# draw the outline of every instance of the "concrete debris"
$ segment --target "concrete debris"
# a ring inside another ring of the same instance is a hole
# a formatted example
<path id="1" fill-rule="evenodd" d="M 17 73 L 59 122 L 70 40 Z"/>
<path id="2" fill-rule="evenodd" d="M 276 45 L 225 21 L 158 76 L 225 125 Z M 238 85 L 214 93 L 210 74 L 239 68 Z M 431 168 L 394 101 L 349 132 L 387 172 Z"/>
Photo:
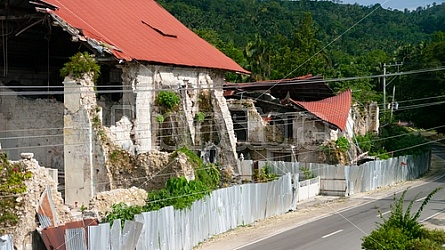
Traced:
<path id="1" fill-rule="evenodd" d="M 132 187 L 129 189 L 117 189 L 105 192 L 98 193 L 95 197 L 92 198 L 89 204 L 89 209 L 93 211 L 97 211 L 100 217 L 104 217 L 105 213 L 111 211 L 111 207 L 113 204 L 124 203 L 130 206 L 134 205 L 138 205 L 140 206 L 145 205 L 145 201 L 147 198 L 147 192 L 144 190 L 136 187 Z"/>
<path id="2" fill-rule="evenodd" d="M 195 179 L 193 166 L 190 164 L 186 155 L 182 153 L 171 153 L 155 151 L 139 154 L 135 157 L 124 150 L 116 152 L 116 159 L 108 161 L 109 169 L 112 174 L 113 182 L 113 188 L 125 188 L 135 186 L 149 191 L 155 189 L 162 189 L 169 178 L 174 177 L 185 176 L 187 180 L 191 180 Z"/>
<path id="3" fill-rule="evenodd" d="M 21 153 L 20 155 L 22 159 L 27 159 L 29 160 L 33 158 L 34 156 L 34 154 L 32 153 Z"/>
<path id="4" fill-rule="evenodd" d="M 32 154 L 23 154 L 27 157 L 23 159 L 15 162 L 11 161 L 11 163 L 18 163 L 23 165 L 26 171 L 32 172 L 32 176 L 30 179 L 24 180 L 28 190 L 19 198 L 23 205 L 16 207 L 19 218 L 19 221 L 15 228 L 11 228 L 11 232 L 8 232 L 13 235 L 14 245 L 19 249 L 24 249 L 31 244 L 31 237 L 28 236 L 39 227 L 36 221 L 36 209 L 38 206 L 41 194 L 49 185 L 51 189 L 52 199 L 55 206 L 55 211 L 59 220 L 59 223 L 64 223 L 69 221 L 72 219 L 70 213 L 69 208 L 65 206 L 61 195 L 57 190 L 57 184 L 52 178 L 47 175 L 48 171 L 44 168 L 39 166 L 38 161 L 32 158 Z"/>

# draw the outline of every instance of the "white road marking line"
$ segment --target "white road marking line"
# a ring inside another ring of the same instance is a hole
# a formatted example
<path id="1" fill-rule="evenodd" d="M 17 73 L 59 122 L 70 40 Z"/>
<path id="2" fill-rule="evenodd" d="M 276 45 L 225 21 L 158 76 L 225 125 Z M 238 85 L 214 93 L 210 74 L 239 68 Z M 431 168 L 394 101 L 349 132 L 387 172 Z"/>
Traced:
<path id="1" fill-rule="evenodd" d="M 322 237 L 323 239 L 331 236 L 334 235 L 343 231 L 342 229 L 339 230 L 334 232 L 326 235 Z"/>
<path id="2" fill-rule="evenodd" d="M 424 200 L 427 196 L 420 198 L 415 201 L 418 202 L 419 202 Z"/>
<path id="3" fill-rule="evenodd" d="M 442 213 L 445 211 L 445 209 L 442 209 L 442 210 L 424 219 L 419 222 L 424 222 Z"/>
<path id="4" fill-rule="evenodd" d="M 389 211 L 382 213 L 382 217 L 383 216 L 391 212 L 392 211 Z M 380 214 L 379 214 L 375 217 L 380 217 Z"/>

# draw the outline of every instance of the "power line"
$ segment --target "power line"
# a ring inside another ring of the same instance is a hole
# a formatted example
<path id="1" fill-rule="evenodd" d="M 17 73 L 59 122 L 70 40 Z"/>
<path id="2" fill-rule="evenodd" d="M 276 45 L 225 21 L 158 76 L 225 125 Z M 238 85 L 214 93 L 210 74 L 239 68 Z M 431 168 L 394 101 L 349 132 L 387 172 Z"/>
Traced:
<path id="1" fill-rule="evenodd" d="M 361 76 L 337 78 L 315 80 L 311 80 L 310 83 L 324 83 L 355 80 L 379 78 L 386 76 L 386 77 L 425 73 L 445 70 L 445 66 L 441 67 L 428 68 L 388 74 L 381 74 L 366 76 Z M 136 89 L 100 90 L 94 91 L 94 93 L 101 94 L 124 93 L 159 92 L 163 91 L 182 90 L 216 90 L 233 89 L 233 86 L 208 87 L 204 86 L 198 88 L 193 87 L 187 88 L 179 87 L 174 89 L 170 88 L 142 89 Z M 24 96 L 43 95 L 51 94 L 52 95 L 75 94 L 86 93 L 93 93 L 89 90 L 81 91 L 76 89 L 72 91 L 62 91 L 64 90 L 56 91 L 21 91 L 17 92 L 13 91 L 10 92 L 0 91 L 0 96 L 15 96 L 20 95 Z M 4 86 L 0 85 L 0 89 L 9 89 L 14 88 L 18 89 L 47 88 L 47 86 Z M 276 86 L 278 83 L 282 86 L 287 86 L 307 84 L 307 82 L 298 82 L 288 83 L 278 82 L 272 86 Z M 97 85 L 99 89 L 104 87 L 113 88 L 122 88 L 122 86 L 112 85 L 103 85 L 105 86 Z M 62 87 L 54 86 L 50 86 L 50 88 L 64 88 Z M 259 100 L 259 97 L 255 98 Z"/>

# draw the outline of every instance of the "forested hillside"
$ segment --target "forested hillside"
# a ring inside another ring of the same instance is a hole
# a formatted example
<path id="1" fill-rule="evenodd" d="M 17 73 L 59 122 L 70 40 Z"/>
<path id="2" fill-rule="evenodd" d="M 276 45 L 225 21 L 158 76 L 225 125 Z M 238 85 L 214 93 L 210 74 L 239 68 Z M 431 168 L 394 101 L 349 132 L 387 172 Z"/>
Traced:
<path id="1" fill-rule="evenodd" d="M 428 128 L 445 124 L 445 106 L 437 104 L 445 98 L 436 96 L 445 95 L 445 70 L 423 72 L 429 69 L 443 67 L 445 62 L 445 4 L 428 6 L 411 11 L 404 11 L 385 9 L 378 4 L 371 6 L 343 4 L 333 1 L 224 0 L 159 0 L 158 2 L 174 15 L 183 23 L 252 73 L 250 77 L 231 74 L 226 77 L 228 81 L 237 82 L 289 78 L 307 74 L 322 75 L 327 79 L 341 79 L 347 77 L 366 77 L 347 81 L 341 80 L 329 82 L 334 90 L 352 88 L 355 100 L 364 103 L 374 100 L 382 104 L 382 77 L 375 77 L 383 73 L 383 64 L 404 63 L 398 67 L 387 67 L 387 73 L 418 71 L 419 73 L 387 77 L 388 87 L 387 103 L 391 103 L 392 87 L 396 86 L 396 100 L 401 108 L 394 113 L 399 118 L 408 119 Z M 436 105 L 427 105 L 435 101 Z"/>

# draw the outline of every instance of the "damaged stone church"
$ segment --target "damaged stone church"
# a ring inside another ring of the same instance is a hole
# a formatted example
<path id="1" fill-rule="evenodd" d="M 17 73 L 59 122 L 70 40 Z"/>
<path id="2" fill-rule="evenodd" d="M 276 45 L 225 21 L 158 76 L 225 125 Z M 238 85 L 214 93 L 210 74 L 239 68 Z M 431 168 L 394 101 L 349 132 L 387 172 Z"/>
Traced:
<path id="1" fill-rule="evenodd" d="M 236 139 L 229 110 L 223 95 L 224 73 L 229 72 L 244 74 L 250 73 L 192 32 L 153 0 L 120 1 L 52 0 L 39 1 L 6 0 L 1 2 L 1 41 L 2 47 L 0 61 L 0 141 L 2 149 L 12 159 L 18 159 L 21 152 L 33 152 L 40 165 L 59 169 L 65 176 L 65 200 L 66 204 L 85 203 L 97 193 L 119 187 L 129 187 L 133 185 L 148 188 L 158 176 L 171 177 L 167 174 L 188 175 L 191 170 L 186 168 L 181 160 L 173 161 L 168 153 L 182 146 L 187 146 L 202 154 L 203 158 L 237 170 Z M 85 75 L 81 78 L 61 77 L 60 70 L 77 52 L 88 52 L 100 66 L 100 76 L 95 84 L 92 75 Z M 181 100 L 176 109 L 171 110 L 160 105 L 156 98 L 162 92 L 178 96 Z"/>
<path id="2" fill-rule="evenodd" d="M 342 164 L 348 164 L 357 160 L 357 150 L 353 146 L 344 156 L 330 158 L 332 154 L 324 152 L 340 137 L 345 137 L 349 142 L 353 142 L 353 135 L 363 135 L 369 132 L 377 133 L 379 124 L 378 108 L 376 104 L 372 104 L 367 107 L 359 107 L 352 102 L 352 92 L 348 90 L 336 95 L 328 86 L 325 80 L 320 76 L 307 75 L 291 79 L 276 80 L 237 84 L 227 83 L 224 87 L 228 105 L 232 115 L 234 128 L 237 139 L 237 151 L 244 159 L 249 160 L 319 163 Z"/>

